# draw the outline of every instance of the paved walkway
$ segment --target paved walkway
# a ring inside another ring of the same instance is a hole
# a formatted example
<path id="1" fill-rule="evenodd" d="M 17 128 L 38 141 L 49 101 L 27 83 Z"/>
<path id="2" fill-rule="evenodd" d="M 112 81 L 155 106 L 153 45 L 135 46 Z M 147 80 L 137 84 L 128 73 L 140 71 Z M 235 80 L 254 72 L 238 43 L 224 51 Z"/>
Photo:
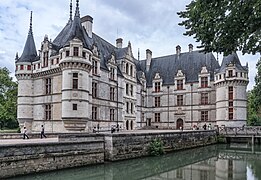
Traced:
<path id="1" fill-rule="evenodd" d="M 45 143 L 54 142 L 58 142 L 58 137 L 54 138 L 50 138 L 36 139 L 1 139 L 0 142 L 0 146 L 3 145 L 9 145 L 24 144 L 29 144 L 27 143 L 34 144 Z"/>

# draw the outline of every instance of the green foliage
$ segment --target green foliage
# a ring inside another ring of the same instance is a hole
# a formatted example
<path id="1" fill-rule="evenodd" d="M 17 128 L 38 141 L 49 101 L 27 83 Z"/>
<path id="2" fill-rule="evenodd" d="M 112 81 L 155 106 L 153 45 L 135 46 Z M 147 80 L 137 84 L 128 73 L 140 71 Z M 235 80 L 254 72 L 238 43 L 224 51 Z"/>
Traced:
<path id="1" fill-rule="evenodd" d="M 255 85 L 253 89 L 248 93 L 248 108 L 247 106 L 248 114 L 248 122 L 247 120 L 248 125 L 261 125 L 261 57 L 258 61 L 256 66 L 257 70 L 257 74 L 255 78 Z"/>
<path id="2" fill-rule="evenodd" d="M 150 155 L 158 156 L 163 154 L 165 153 L 164 150 L 163 144 L 162 140 L 158 139 L 155 139 L 150 143 L 149 148 Z"/>
<path id="3" fill-rule="evenodd" d="M 226 137 L 225 139 L 224 135 L 218 135 L 217 138 L 217 142 L 220 143 L 226 143 Z"/>
<path id="4" fill-rule="evenodd" d="M 10 77 L 10 73 L 7 68 L 0 68 L 0 129 L 9 128 L 9 129 L 13 129 L 18 127 L 17 117 L 17 83 L 12 81 L 12 78 Z"/>
<path id="5" fill-rule="evenodd" d="M 198 42 L 202 42 L 200 47 L 203 47 L 206 52 L 224 52 L 226 55 L 238 50 L 240 50 L 244 53 L 252 53 L 254 54 L 261 51 L 261 47 L 260 43 L 261 39 L 261 26 L 260 22 L 261 18 L 261 0 L 247 0 L 249 1 L 241 0 L 221 0 L 217 1 L 209 0 L 194 0 L 187 6 L 185 11 L 178 12 L 179 17 L 185 19 L 178 25 L 184 26 L 187 31 L 183 35 L 189 36 L 193 36 Z"/>

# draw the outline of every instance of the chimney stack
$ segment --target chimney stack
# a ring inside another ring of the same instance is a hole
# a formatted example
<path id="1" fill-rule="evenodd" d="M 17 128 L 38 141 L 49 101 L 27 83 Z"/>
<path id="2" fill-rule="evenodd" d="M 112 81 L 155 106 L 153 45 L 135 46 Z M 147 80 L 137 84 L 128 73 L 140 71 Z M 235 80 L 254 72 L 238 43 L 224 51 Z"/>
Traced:
<path id="1" fill-rule="evenodd" d="M 116 41 L 116 47 L 118 48 L 122 48 L 123 39 L 121 38 L 117 38 Z"/>
<path id="2" fill-rule="evenodd" d="M 150 66 L 152 58 L 152 51 L 148 49 L 146 51 L 146 71 L 149 71 Z"/>
<path id="3" fill-rule="evenodd" d="M 181 48 L 178 44 L 176 47 L 176 54 L 179 56 L 181 52 Z"/>
<path id="4" fill-rule="evenodd" d="M 92 30 L 93 18 L 90 16 L 88 15 L 83 17 L 82 16 L 81 21 L 82 25 L 86 30 L 87 33 L 90 38 L 92 38 Z"/>
<path id="5" fill-rule="evenodd" d="M 189 49 L 189 52 L 192 52 L 193 50 L 193 45 L 191 44 L 188 45 Z"/>

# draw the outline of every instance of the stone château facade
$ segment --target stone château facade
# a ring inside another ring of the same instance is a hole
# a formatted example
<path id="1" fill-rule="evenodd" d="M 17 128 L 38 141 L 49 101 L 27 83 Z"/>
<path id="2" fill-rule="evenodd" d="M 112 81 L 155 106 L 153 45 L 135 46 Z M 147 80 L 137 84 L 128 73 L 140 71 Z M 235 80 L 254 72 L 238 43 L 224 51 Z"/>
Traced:
<path id="1" fill-rule="evenodd" d="M 91 131 L 95 128 L 101 130 L 109 129 L 113 125 L 119 125 L 120 129 L 129 130 L 146 127 L 179 129 L 180 127 L 189 128 L 195 125 L 200 126 L 206 123 L 213 125 L 240 126 L 246 123 L 246 107 L 247 103 L 246 92 L 248 81 L 248 66 L 242 66 L 238 57 L 235 53 L 225 57 L 220 65 L 212 53 L 203 53 L 199 51 L 193 51 L 193 46 L 189 44 L 189 51 L 183 53 L 180 46 L 176 46 L 176 54 L 161 57 L 153 58 L 150 50 L 146 50 L 146 60 L 135 59 L 132 52 L 132 47 L 130 41 L 127 47 L 123 47 L 123 39 L 117 38 L 115 46 L 103 39 L 92 31 L 93 18 L 90 16 L 80 17 L 79 4 L 77 0 L 75 14 L 73 18 L 71 3 L 69 21 L 53 41 L 49 40 L 48 36 L 44 37 L 39 53 L 37 53 L 32 31 L 32 13 L 31 15 L 29 32 L 23 52 L 21 56 L 16 55 L 16 75 L 18 82 L 18 120 L 21 127 L 25 125 L 30 131 L 39 131 L 43 123 L 47 132 Z"/>

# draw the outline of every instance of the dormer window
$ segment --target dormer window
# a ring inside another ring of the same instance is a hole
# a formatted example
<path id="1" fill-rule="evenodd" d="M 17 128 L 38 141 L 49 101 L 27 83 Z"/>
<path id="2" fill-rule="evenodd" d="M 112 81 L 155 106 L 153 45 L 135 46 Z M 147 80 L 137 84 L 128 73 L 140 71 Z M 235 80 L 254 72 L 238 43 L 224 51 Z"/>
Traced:
<path id="1" fill-rule="evenodd" d="M 28 65 L 27 68 L 27 70 L 31 70 L 31 65 Z"/>
<path id="2" fill-rule="evenodd" d="M 43 66 L 46 67 L 48 66 L 48 60 L 49 52 L 47 51 L 48 52 L 43 52 Z"/>
<path id="3" fill-rule="evenodd" d="M 70 53 L 70 51 L 68 49 L 66 52 L 66 57 L 68 57 Z"/>
<path id="4" fill-rule="evenodd" d="M 129 65 L 130 64 L 126 63 L 126 74 L 129 74 Z"/>
<path id="5" fill-rule="evenodd" d="M 112 68 L 111 66 L 110 71 L 110 79 L 114 80 L 115 78 L 115 68 Z"/>
<path id="6" fill-rule="evenodd" d="M 161 88 L 159 87 L 161 87 L 161 83 L 159 82 L 155 82 L 154 84 L 155 86 L 155 90 L 154 88 L 155 92 L 160 92 Z"/>
<path id="7" fill-rule="evenodd" d="M 96 75 L 98 74 L 98 62 L 95 60 L 93 60 L 92 65 L 93 65 L 92 68 L 92 73 Z"/>
<path id="8" fill-rule="evenodd" d="M 86 52 L 82 52 L 82 57 L 85 58 L 86 58 Z"/>
<path id="9" fill-rule="evenodd" d="M 205 88 L 208 87 L 208 77 L 201 77 L 201 88 Z"/>
<path id="10" fill-rule="evenodd" d="M 177 90 L 183 90 L 183 80 L 177 80 Z"/>
<path id="11" fill-rule="evenodd" d="M 233 75 L 233 70 L 229 70 L 228 73 L 228 77 L 232 77 Z"/>
<path id="12" fill-rule="evenodd" d="M 79 56 L 79 47 L 73 47 L 73 56 Z"/>

